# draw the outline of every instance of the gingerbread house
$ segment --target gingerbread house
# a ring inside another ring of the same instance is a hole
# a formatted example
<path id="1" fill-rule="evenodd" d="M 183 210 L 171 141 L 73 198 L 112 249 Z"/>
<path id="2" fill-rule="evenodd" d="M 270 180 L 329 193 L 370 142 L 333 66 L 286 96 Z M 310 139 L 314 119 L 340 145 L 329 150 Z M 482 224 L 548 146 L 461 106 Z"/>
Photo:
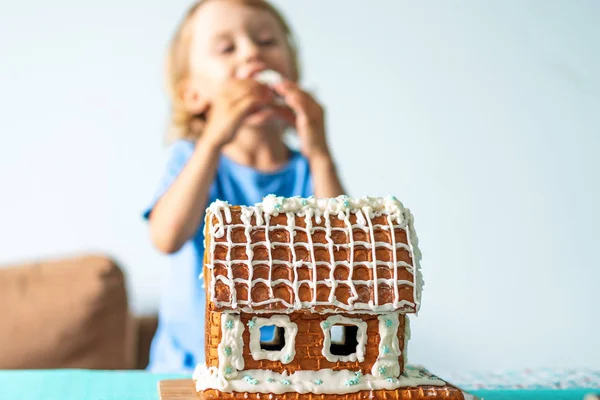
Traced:
<path id="1" fill-rule="evenodd" d="M 422 282 L 419 263 L 420 255 L 411 213 L 395 198 L 284 198 L 271 195 L 255 206 L 232 206 L 220 200 L 210 205 L 206 214 L 204 276 L 207 295 L 206 324 L 206 366 L 199 366 L 194 376 L 197 391 L 202 399 L 253 398 L 310 399 L 409 398 L 464 398 L 461 391 L 422 369 L 407 367 L 406 347 L 410 336 L 408 314 L 419 311 Z"/>

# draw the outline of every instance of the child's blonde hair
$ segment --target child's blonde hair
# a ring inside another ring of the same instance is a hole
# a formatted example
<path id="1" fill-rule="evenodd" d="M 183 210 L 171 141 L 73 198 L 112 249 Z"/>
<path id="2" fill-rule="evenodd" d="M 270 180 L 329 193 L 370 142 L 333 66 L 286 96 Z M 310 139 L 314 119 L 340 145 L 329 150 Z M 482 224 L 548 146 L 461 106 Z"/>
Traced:
<path id="1" fill-rule="evenodd" d="M 168 140 L 185 139 L 196 140 L 200 135 L 205 123 L 205 116 L 192 114 L 187 110 L 178 94 L 179 84 L 189 77 L 190 60 L 191 22 L 200 7 L 210 1 L 224 1 L 222 0 L 199 0 L 190 7 L 180 23 L 171 41 L 167 57 L 166 74 L 167 88 L 171 103 L 171 118 L 168 131 Z M 292 80 L 298 80 L 300 76 L 300 68 L 298 60 L 298 49 L 290 27 L 280 12 L 271 4 L 265 0 L 228 0 L 264 10 L 273 15 L 281 26 L 287 38 L 287 44 L 291 54 L 293 70 Z"/>

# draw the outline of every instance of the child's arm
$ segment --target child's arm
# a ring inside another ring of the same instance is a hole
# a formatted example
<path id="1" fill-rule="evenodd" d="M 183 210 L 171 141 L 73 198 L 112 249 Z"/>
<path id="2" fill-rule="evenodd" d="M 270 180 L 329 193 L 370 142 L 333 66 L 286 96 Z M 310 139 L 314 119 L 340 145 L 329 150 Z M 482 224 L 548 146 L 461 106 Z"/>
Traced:
<path id="1" fill-rule="evenodd" d="M 314 193 L 315 197 L 336 197 L 345 193 L 339 178 L 332 158 L 328 152 L 321 154 L 317 153 L 308 157 L 311 172 L 313 181 Z"/>
<path id="2" fill-rule="evenodd" d="M 308 159 L 312 177 L 315 197 L 336 197 L 345 193 L 337 173 L 326 139 L 324 117 L 324 111 L 320 104 L 309 94 L 301 89 L 294 82 L 286 81 L 274 86 L 275 90 L 282 96 L 294 113 L 288 112 L 282 109 L 282 114 L 289 122 L 295 126 L 299 136 L 301 151 Z"/>
<path id="3" fill-rule="evenodd" d="M 150 215 L 150 235 L 155 246 L 164 253 L 173 253 L 179 250 L 187 240 L 195 234 L 203 218 L 210 188 L 216 172 L 220 151 L 220 147 L 207 142 L 202 138 L 197 141 L 194 152 L 187 163 L 168 190 L 163 194 L 154 207 Z"/>
<path id="4" fill-rule="evenodd" d="M 273 94 L 263 86 L 253 80 L 235 80 L 225 85 L 220 95 L 211 107 L 208 120 L 203 133 L 196 143 L 194 152 L 180 173 L 169 188 L 156 203 L 150 215 L 150 235 L 155 246 L 162 252 L 173 253 L 179 250 L 197 231 L 203 220 L 211 186 L 214 180 L 222 147 L 233 139 L 239 125 L 247 116 L 260 107 L 272 103 Z"/>

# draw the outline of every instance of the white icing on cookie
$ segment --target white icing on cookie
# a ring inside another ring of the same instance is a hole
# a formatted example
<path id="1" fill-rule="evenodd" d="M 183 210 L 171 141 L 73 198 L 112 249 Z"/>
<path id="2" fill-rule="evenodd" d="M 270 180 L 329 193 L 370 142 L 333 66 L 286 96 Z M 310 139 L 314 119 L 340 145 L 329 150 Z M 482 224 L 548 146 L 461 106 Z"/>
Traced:
<path id="1" fill-rule="evenodd" d="M 231 224 L 231 210 L 228 202 L 218 201 L 211 204 L 208 210 L 216 216 L 217 222 L 213 223 L 212 217 L 208 222 L 206 232 L 218 238 L 226 237 L 227 253 L 225 262 L 214 260 L 216 241 L 211 241 L 210 251 L 213 256 L 206 268 L 211 269 L 220 264 L 227 269 L 227 276 L 218 276 L 212 280 L 209 289 L 210 300 L 218 307 L 229 307 L 235 310 L 252 313 L 273 312 L 268 310 L 257 310 L 256 307 L 278 302 L 284 305 L 284 312 L 291 312 L 303 309 L 314 310 L 318 305 L 322 312 L 335 312 L 335 307 L 351 313 L 378 313 L 395 311 L 408 312 L 419 312 L 422 282 L 417 236 L 414 230 L 412 214 L 395 197 L 375 198 L 368 197 L 352 198 L 345 196 L 326 199 L 292 197 L 286 198 L 270 195 L 253 207 L 242 206 L 242 224 Z M 267 247 L 269 255 L 268 266 L 285 265 L 294 270 L 294 280 L 280 279 L 273 281 L 270 272 L 268 280 L 252 278 L 252 267 L 265 261 L 252 261 L 253 249 L 258 246 Z M 334 261 L 334 248 L 347 248 L 353 254 L 354 247 L 360 245 L 371 250 L 373 261 Z M 271 242 L 269 232 L 279 228 L 270 226 L 270 218 L 281 213 L 287 214 L 287 229 L 291 237 L 290 243 Z M 380 261 L 375 258 L 377 248 L 394 249 L 405 248 L 411 256 L 414 265 L 398 260 L 394 251 L 392 261 Z M 251 295 L 253 286 L 258 282 L 266 284 L 271 296 L 265 301 L 253 302 Z M 273 295 L 273 287 L 278 284 L 286 284 L 292 291 L 295 299 L 290 303 Z M 278 246 L 290 247 L 293 258 L 292 262 L 272 259 L 271 249 Z M 232 263 L 246 263 L 250 272 L 248 280 L 232 279 Z M 378 303 L 378 290 L 382 283 L 393 289 L 394 297 L 392 302 L 384 304 Z M 372 288 L 375 298 L 366 303 L 358 302 L 357 285 L 365 285 Z M 373 279 L 368 281 L 352 279 L 355 266 L 365 266 L 372 271 Z M 219 281 L 227 285 L 231 296 L 227 301 L 217 301 L 215 297 L 215 286 Z M 335 289 L 340 284 L 348 285 L 351 293 L 347 304 L 335 299 Z M 415 303 L 400 299 L 398 285 L 412 286 Z M 231 229 L 244 227 L 246 243 L 231 243 Z M 335 231 L 343 231 L 349 239 L 349 244 L 334 245 L 330 235 Z M 299 302 L 299 287 L 306 283 L 313 293 L 310 302 Z M 249 243 L 251 229 L 265 229 L 265 242 Z M 390 232 L 392 243 L 374 241 L 374 229 L 378 229 Z M 319 284 L 331 287 L 327 301 L 317 301 L 316 289 Z M 310 263 L 296 259 L 296 246 L 304 247 L 311 252 Z M 246 252 L 245 260 L 231 260 L 231 248 L 242 245 Z M 334 268 L 341 265 L 349 269 L 348 280 L 337 280 L 334 276 Z M 297 268 L 305 266 L 312 269 L 312 279 L 298 281 Z M 248 298 L 237 300 L 235 285 L 242 282 L 248 286 Z M 326 248 L 329 254 L 330 261 L 315 261 L 315 248 Z M 355 229 L 359 229 L 369 234 L 370 242 L 355 241 L 352 236 Z M 392 279 L 377 277 L 377 266 L 394 269 Z M 329 279 L 317 280 L 317 268 L 322 265 L 330 267 Z M 397 267 L 404 268 L 414 276 L 413 280 L 398 280 Z M 404 230 L 410 244 L 396 243 L 395 230 Z M 313 243 L 311 235 L 320 230 L 325 232 L 326 243 Z M 329 215 L 335 215 L 346 223 L 346 227 L 331 227 Z M 293 241 L 294 232 L 306 232 L 307 242 Z M 387 224 L 372 224 L 372 218 L 385 214 Z M 295 226 L 295 216 L 304 217 L 306 228 Z M 318 224 L 325 218 L 325 226 L 312 226 L 313 216 Z M 349 218 L 351 214 L 356 214 L 357 224 L 351 224 Z M 254 215 L 256 221 L 252 227 L 250 221 Z"/>
<path id="2" fill-rule="evenodd" d="M 256 74 L 253 78 L 257 81 L 266 85 L 271 86 L 275 86 L 283 81 L 282 75 L 277 72 L 273 70 L 267 69 L 269 70 L 264 70 Z"/>
<path id="3" fill-rule="evenodd" d="M 219 367 L 218 372 L 220 377 L 227 379 L 235 378 L 240 370 L 244 369 L 244 365 L 243 351 L 244 345 L 242 336 L 244 327 L 238 314 L 224 313 L 221 316 L 221 341 L 217 348 L 219 363 Z"/>
<path id="4" fill-rule="evenodd" d="M 378 316 L 379 324 L 379 333 L 380 339 L 378 351 L 378 357 L 371 370 L 371 374 L 378 378 L 399 377 L 401 369 L 399 361 L 402 352 L 400 348 L 398 339 L 399 319 L 399 313 L 395 312 Z"/>
<path id="5" fill-rule="evenodd" d="M 378 378 L 370 374 L 362 375 L 359 371 L 323 369 L 314 371 L 297 371 L 291 374 L 285 372 L 281 374 L 268 370 L 249 370 L 239 373 L 235 379 L 227 380 L 219 379 L 217 370 L 199 367 L 195 373 L 196 385 L 196 391 L 202 391 L 208 389 L 215 389 L 225 392 L 269 393 L 278 394 L 289 392 L 323 394 L 335 393 L 340 395 L 365 390 L 392 390 L 402 387 L 412 387 L 424 385 L 437 386 L 443 386 L 447 383 L 432 375 L 422 368 L 408 367 L 404 373 L 398 378 Z"/>
<path id="6" fill-rule="evenodd" d="M 248 328 L 250 332 L 250 342 L 249 346 L 251 355 L 254 360 L 262 360 L 279 361 L 285 364 L 291 363 L 295 356 L 295 339 L 298 329 L 297 324 L 291 321 L 287 315 L 274 315 L 269 318 L 264 318 L 254 317 L 249 323 Z M 260 339 L 260 328 L 266 326 L 275 326 L 284 328 L 285 346 L 279 351 L 266 351 L 261 348 Z"/>

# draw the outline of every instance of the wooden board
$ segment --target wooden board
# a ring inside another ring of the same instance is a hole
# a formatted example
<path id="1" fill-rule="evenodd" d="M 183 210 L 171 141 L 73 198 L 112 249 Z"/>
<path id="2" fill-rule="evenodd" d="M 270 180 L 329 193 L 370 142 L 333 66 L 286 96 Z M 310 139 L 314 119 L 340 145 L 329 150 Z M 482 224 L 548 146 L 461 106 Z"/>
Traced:
<path id="1" fill-rule="evenodd" d="M 160 400 L 197 400 L 199 397 L 195 389 L 195 385 L 193 379 L 179 379 L 175 380 L 163 380 L 158 382 L 159 396 Z"/>
<path id="2" fill-rule="evenodd" d="M 315 396 L 321 399 L 333 398 L 341 400 L 348 399 L 389 399 L 402 400 L 417 399 L 442 400 L 462 399 L 466 398 L 473 399 L 477 397 L 464 397 L 460 390 L 452 386 L 443 387 L 423 386 L 426 389 L 407 388 L 404 390 L 371 392 L 371 394 L 367 391 L 357 392 L 351 395 L 334 395 L 330 394 L 326 395 L 299 395 L 295 393 L 286 393 L 282 395 L 273 395 L 267 394 L 254 398 L 283 399 L 292 399 L 311 398 L 311 396 Z M 201 400 L 203 396 L 195 391 L 195 385 L 193 379 L 178 379 L 176 380 L 161 380 L 158 384 L 160 400 Z M 250 398 L 247 393 L 239 393 L 232 397 L 219 396 L 219 398 L 227 398 L 246 399 Z M 216 398 L 213 393 L 209 398 Z"/>

